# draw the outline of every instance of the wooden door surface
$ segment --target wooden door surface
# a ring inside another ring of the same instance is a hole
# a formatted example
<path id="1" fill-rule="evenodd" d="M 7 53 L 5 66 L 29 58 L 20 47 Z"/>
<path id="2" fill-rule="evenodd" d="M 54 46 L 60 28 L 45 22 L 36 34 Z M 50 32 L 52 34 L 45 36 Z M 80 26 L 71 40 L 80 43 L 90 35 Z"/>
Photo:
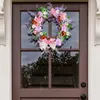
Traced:
<path id="1" fill-rule="evenodd" d="M 42 54 L 39 48 L 40 47 L 35 47 L 35 44 L 31 43 L 30 44 L 29 38 L 27 34 L 28 29 L 27 29 L 26 25 L 28 22 L 30 18 L 29 14 L 26 12 L 29 11 L 35 12 L 36 10 L 36 6 L 37 4 L 40 6 L 45 6 L 46 3 L 41 3 L 13 3 L 13 8 L 12 6 L 13 14 L 12 12 L 13 17 L 12 21 L 13 25 L 12 35 L 12 52 L 13 60 L 12 58 L 13 64 L 12 63 L 13 86 L 13 100 L 88 100 L 88 30 L 87 32 L 88 26 L 88 22 L 87 3 L 71 3 L 63 2 L 57 3 L 52 3 L 54 7 L 59 6 L 63 4 L 67 7 L 67 9 L 66 13 L 69 15 L 73 22 L 73 29 L 71 32 L 71 37 L 59 50 L 60 53 L 58 54 L 55 52 L 50 52 L 47 54 Z M 54 35 L 57 30 L 56 26 L 54 23 L 50 22 L 46 22 L 44 25 L 44 31 L 46 31 L 50 34 Z"/>

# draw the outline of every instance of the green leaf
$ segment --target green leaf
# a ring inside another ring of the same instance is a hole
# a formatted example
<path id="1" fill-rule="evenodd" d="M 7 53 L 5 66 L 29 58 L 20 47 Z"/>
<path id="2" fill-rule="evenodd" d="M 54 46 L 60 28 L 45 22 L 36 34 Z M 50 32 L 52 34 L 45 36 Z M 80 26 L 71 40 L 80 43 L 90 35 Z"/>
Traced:
<path id="1" fill-rule="evenodd" d="M 60 35 L 60 32 L 57 33 Z"/>
<path id="2" fill-rule="evenodd" d="M 37 8 L 38 11 L 41 11 L 41 8 Z"/>
<path id="3" fill-rule="evenodd" d="M 68 19 L 70 19 L 70 16 L 68 16 Z"/>
<path id="4" fill-rule="evenodd" d="M 29 29 L 29 32 L 33 32 L 34 29 Z"/>
<path id="5" fill-rule="evenodd" d="M 43 36 L 44 34 L 46 37 L 47 33 L 48 32 L 43 32 Z"/>
<path id="6" fill-rule="evenodd" d="M 68 24 L 68 26 L 67 26 L 70 30 L 72 28 L 72 24 Z"/>
<path id="7" fill-rule="evenodd" d="M 40 7 L 40 10 L 43 12 L 47 11 L 47 9 L 43 7 Z"/>
<path id="8" fill-rule="evenodd" d="M 65 39 L 68 39 L 70 37 L 67 35 L 66 34 Z"/>
<path id="9" fill-rule="evenodd" d="M 65 38 L 63 37 L 61 37 L 61 39 L 63 42 Z"/>
<path id="10" fill-rule="evenodd" d="M 34 40 L 38 40 L 38 36 L 35 36 L 34 34 L 33 38 Z"/>

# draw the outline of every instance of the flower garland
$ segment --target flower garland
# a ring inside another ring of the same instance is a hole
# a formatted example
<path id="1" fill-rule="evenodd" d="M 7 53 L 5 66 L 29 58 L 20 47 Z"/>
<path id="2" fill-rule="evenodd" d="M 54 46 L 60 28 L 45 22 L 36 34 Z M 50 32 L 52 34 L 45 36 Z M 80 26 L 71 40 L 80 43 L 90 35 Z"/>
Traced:
<path id="1" fill-rule="evenodd" d="M 32 17 L 30 22 L 29 25 L 29 31 L 28 35 L 32 37 L 32 41 L 36 42 L 38 43 L 41 50 L 45 51 L 51 48 L 53 50 L 57 50 L 57 47 L 61 47 L 63 45 L 64 41 L 68 39 L 70 36 L 70 32 L 69 32 L 72 28 L 71 20 L 70 20 L 69 16 L 67 16 L 66 12 L 63 11 L 67 10 L 63 7 L 65 6 L 57 7 L 53 8 L 52 5 L 53 4 L 48 3 L 47 7 L 42 7 L 38 8 L 36 13 L 35 16 L 30 15 L 32 16 L 30 17 Z M 43 25 L 46 21 L 51 22 L 53 22 L 57 25 L 58 29 L 57 35 L 55 37 L 51 37 L 47 35 L 47 33 L 42 31 L 43 29 Z"/>

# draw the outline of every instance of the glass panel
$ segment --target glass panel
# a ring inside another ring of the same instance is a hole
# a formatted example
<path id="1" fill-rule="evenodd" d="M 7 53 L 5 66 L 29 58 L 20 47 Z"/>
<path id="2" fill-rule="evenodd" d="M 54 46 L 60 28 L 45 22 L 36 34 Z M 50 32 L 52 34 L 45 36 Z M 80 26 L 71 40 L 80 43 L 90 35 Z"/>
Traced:
<path id="1" fill-rule="evenodd" d="M 21 86 L 22 88 L 26 88 L 41 87 L 47 87 L 48 85 L 48 54 L 41 54 L 41 52 L 22 52 L 21 55 Z"/>
<path id="2" fill-rule="evenodd" d="M 78 76 L 79 60 L 79 53 L 77 52 L 71 52 L 63 51 L 65 52 L 60 52 L 58 55 L 55 51 L 52 55 L 52 87 L 63 88 L 78 88 Z"/>
<path id="3" fill-rule="evenodd" d="M 67 12 L 67 15 L 70 16 L 71 22 L 72 20 L 73 30 L 70 31 L 71 35 L 71 38 L 66 41 L 62 47 L 63 48 L 79 48 L 79 12 Z M 58 29 L 56 25 L 54 24 L 56 23 L 52 23 L 52 35 L 55 36 L 56 36 L 56 32 L 58 32 Z"/>
<path id="4" fill-rule="evenodd" d="M 35 48 L 39 46 L 33 43 L 35 42 L 30 43 L 32 42 L 30 42 L 31 37 L 29 36 L 28 36 L 27 32 L 28 34 L 28 29 L 26 25 L 28 24 L 31 17 L 30 16 L 28 13 L 29 12 L 21 12 L 21 48 Z M 43 32 L 47 32 L 48 34 L 48 22 L 46 22 L 45 24 L 44 22 L 43 28 Z"/>

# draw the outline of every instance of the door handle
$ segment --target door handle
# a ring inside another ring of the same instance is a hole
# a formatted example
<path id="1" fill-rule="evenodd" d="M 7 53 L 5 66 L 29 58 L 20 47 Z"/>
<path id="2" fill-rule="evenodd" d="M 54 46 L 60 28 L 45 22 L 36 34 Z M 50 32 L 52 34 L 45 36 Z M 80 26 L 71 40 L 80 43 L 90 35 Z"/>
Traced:
<path id="1" fill-rule="evenodd" d="M 81 85 L 82 88 L 85 88 L 86 87 L 86 83 L 84 82 L 82 82 Z"/>
<path id="2" fill-rule="evenodd" d="M 83 94 L 80 96 L 81 100 L 86 100 L 87 97 L 86 94 Z"/>

